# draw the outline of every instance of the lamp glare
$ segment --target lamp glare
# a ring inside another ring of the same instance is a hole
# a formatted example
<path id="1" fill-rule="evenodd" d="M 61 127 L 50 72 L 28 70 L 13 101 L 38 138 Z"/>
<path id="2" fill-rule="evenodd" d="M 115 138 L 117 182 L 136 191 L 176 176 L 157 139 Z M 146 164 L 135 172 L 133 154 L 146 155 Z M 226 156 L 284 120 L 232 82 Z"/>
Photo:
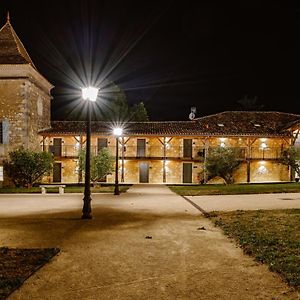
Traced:
<path id="1" fill-rule="evenodd" d="M 123 131 L 122 128 L 114 128 L 113 133 L 115 136 L 121 136 Z"/>
<path id="2" fill-rule="evenodd" d="M 97 98 L 98 92 L 98 88 L 96 88 L 89 86 L 90 87 L 82 88 L 82 98 L 85 100 L 89 100 L 95 102 Z"/>

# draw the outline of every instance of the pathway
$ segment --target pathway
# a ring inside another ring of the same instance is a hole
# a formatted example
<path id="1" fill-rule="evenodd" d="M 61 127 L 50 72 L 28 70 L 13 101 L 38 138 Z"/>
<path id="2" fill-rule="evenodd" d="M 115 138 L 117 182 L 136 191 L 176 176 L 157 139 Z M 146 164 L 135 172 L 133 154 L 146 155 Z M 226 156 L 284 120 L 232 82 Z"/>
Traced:
<path id="1" fill-rule="evenodd" d="M 37 299 L 110 299 L 115 300 L 122 299 L 189 299 L 231 299 L 300 299 L 299 295 L 289 289 L 276 274 L 269 272 L 266 266 L 258 264 L 247 256 L 206 219 L 190 204 L 181 197 L 174 194 L 167 187 L 159 185 L 135 185 L 127 193 L 117 196 L 103 194 L 93 195 L 93 220 L 79 220 L 82 195 L 32 195 L 28 198 L 19 195 L 9 198 L 10 207 L 7 209 L 8 197 L 0 196 L 0 236 L 1 244 L 12 247 L 61 247 L 61 253 L 26 281 L 22 287 L 11 295 L 10 299 L 32 300 Z M 18 207 L 22 202 L 23 212 Z M 206 230 L 198 230 L 203 226 Z"/>

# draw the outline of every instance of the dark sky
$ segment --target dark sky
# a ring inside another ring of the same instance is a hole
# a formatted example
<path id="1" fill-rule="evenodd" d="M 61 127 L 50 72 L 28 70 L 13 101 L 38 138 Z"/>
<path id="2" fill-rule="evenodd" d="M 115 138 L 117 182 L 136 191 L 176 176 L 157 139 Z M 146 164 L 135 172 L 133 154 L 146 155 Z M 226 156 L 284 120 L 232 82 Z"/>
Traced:
<path id="1" fill-rule="evenodd" d="M 74 0 L 30 1 L 10 0 L 0 2 L 1 21 L 5 22 L 6 10 L 10 11 L 12 25 L 22 41 L 40 72 L 57 87 L 53 90 L 52 119 L 65 119 L 68 115 L 79 88 L 88 82 L 102 84 L 105 80 L 114 82 L 124 89 L 129 103 L 144 101 L 152 120 L 187 120 L 191 105 L 197 107 L 197 117 L 227 110 L 238 110 L 237 101 L 246 95 L 257 98 L 259 103 L 264 104 L 264 110 L 273 110 L 300 113 L 300 5 L 293 5 L 291 1 L 183 1 L 80 1 Z"/>

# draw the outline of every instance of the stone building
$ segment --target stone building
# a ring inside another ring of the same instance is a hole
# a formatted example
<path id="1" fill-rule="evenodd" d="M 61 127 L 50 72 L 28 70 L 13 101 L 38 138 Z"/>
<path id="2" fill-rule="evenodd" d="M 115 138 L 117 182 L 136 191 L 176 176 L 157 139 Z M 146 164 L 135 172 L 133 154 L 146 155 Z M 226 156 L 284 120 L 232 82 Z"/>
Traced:
<path id="1" fill-rule="evenodd" d="M 14 30 L 11 24 L 8 15 L 6 24 L 0 30 L 0 180 L 3 179 L 3 170 L 1 163 L 10 151 L 14 149 L 22 146 L 29 149 L 40 149 L 38 135 L 39 131 L 50 127 L 50 102 L 51 98 L 50 91 L 53 87 L 38 71 L 20 40 Z"/>
<path id="2" fill-rule="evenodd" d="M 299 144 L 298 134 L 300 127 L 300 115 L 276 112 L 225 112 L 196 119 L 191 121 L 155 122 L 128 122 L 122 125 L 124 132 L 117 145 L 111 124 L 106 122 L 92 122 L 92 151 L 96 153 L 105 146 L 115 155 L 117 146 L 119 147 L 119 177 L 121 182 L 130 183 L 197 183 L 207 179 L 204 169 L 204 164 L 210 150 L 216 147 L 233 147 L 239 150 L 240 167 L 234 174 L 235 182 L 273 182 L 288 181 L 294 178 L 291 170 L 280 162 L 281 153 L 286 148 Z M 83 180 L 78 171 L 78 156 L 80 149 L 85 148 L 85 123 L 78 121 L 51 121 L 50 112 L 51 90 L 53 86 L 39 73 L 12 27 L 9 18 L 0 31 L 0 183 L 4 178 L 1 163 L 11 150 L 21 147 L 52 152 L 55 161 L 52 175 L 44 180 L 51 182 L 78 183 Z M 106 182 L 114 182 L 114 173 L 106 177 Z"/>
<path id="3" fill-rule="evenodd" d="M 124 125 L 123 136 L 119 141 L 119 175 L 121 182 L 134 183 L 198 183 L 205 178 L 204 165 L 205 160 L 210 150 L 217 147 L 232 147 L 238 150 L 241 165 L 235 173 L 234 178 L 237 183 L 290 181 L 292 174 L 288 167 L 280 163 L 281 154 L 283 150 L 295 144 L 300 126 L 300 115 L 277 112 L 257 112 L 231 111 L 208 116 L 191 121 L 145 122 L 129 122 Z M 53 152 L 56 162 L 56 171 L 52 180 L 60 182 L 76 182 L 80 181 L 76 168 L 78 163 L 78 151 L 85 147 L 85 123 L 76 121 L 53 121 L 50 129 L 40 132 L 42 139 L 42 149 Z M 92 152 L 96 153 L 103 147 L 107 147 L 113 156 L 116 152 L 116 140 L 112 134 L 113 128 L 107 122 L 92 122 Z M 107 182 L 114 182 L 114 174 L 107 176 Z"/>

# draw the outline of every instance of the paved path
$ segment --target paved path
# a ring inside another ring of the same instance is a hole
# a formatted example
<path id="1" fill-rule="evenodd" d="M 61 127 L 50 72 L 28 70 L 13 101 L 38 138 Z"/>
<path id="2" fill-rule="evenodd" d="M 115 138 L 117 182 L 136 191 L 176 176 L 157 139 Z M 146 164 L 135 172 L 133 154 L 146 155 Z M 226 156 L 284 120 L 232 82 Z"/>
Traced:
<path id="1" fill-rule="evenodd" d="M 271 209 L 300 208 L 300 193 L 278 193 L 276 194 L 263 194 L 241 195 L 231 195 L 209 196 L 198 196 L 186 197 L 191 200 L 206 211 L 223 211 L 244 210 Z"/>
<path id="2" fill-rule="evenodd" d="M 245 255 L 190 204 L 164 186 L 134 186 L 125 194 L 118 196 L 102 194 L 93 196 L 93 220 L 81 220 L 82 195 L 74 195 L 66 194 L 62 196 L 50 195 L 0 196 L 0 240 L 2 245 L 13 247 L 61 247 L 61 253 L 26 281 L 20 289 L 12 294 L 8 299 L 56 299 L 113 299 L 135 299 L 140 300 L 149 299 L 231 299 L 300 299 L 299 295 L 289 289 L 276 274 L 270 273 L 265 266 L 259 265 Z M 204 225 L 206 230 L 196 230 Z"/>

